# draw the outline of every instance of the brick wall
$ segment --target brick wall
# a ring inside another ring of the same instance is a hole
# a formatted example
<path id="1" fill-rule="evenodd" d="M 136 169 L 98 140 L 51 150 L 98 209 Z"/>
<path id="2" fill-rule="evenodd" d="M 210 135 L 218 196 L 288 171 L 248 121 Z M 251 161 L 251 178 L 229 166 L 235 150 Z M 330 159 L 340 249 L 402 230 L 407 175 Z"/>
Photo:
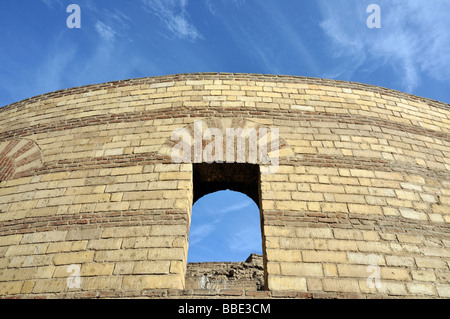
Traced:
<path id="1" fill-rule="evenodd" d="M 186 280 L 185 290 L 210 290 L 214 291 L 229 290 L 262 291 L 264 287 L 264 278 L 263 255 L 251 254 L 245 261 L 239 262 L 199 262 L 187 264 Z"/>
<path id="2" fill-rule="evenodd" d="M 182 128 L 191 129 L 195 120 L 204 120 L 211 127 L 255 127 L 278 128 L 280 136 L 280 163 L 277 174 L 261 174 L 260 189 L 266 296 L 312 296 L 415 297 L 450 298 L 450 105 L 383 88 L 355 83 L 300 77 L 241 74 L 184 74 L 169 76 L 128 80 L 63 90 L 35 97 L 0 108 L 0 295 L 6 297 L 97 296 L 178 296 L 184 294 L 193 183 L 191 163 L 175 164 L 170 156 L 172 131 Z M 68 281 L 72 264 L 79 268 L 80 288 L 69 288 Z M 366 280 L 375 266 L 380 275 L 380 287 L 369 288 Z"/>

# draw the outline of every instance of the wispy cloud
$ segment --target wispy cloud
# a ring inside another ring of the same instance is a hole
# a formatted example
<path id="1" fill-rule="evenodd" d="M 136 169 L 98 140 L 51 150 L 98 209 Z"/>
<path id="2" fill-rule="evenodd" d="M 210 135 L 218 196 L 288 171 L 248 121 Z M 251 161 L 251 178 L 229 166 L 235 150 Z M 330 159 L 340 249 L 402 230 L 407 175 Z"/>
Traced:
<path id="1" fill-rule="evenodd" d="M 235 6 L 237 8 L 239 8 L 247 2 L 247 0 L 204 0 L 204 2 L 206 5 L 209 11 L 213 14 L 217 14 L 216 6 L 214 6 L 220 2 L 221 2 L 221 4 L 229 5 L 231 4 Z"/>
<path id="2" fill-rule="evenodd" d="M 229 225 L 230 221 L 245 218 L 247 214 L 242 214 L 246 210 L 257 205 L 253 201 L 242 194 L 234 192 L 223 191 L 200 199 L 193 207 L 192 216 L 193 214 L 193 223 L 196 227 L 191 227 L 192 230 L 190 234 L 189 239 L 191 245 L 200 243 L 216 232 L 220 232 L 223 228 L 225 224 Z M 230 198 L 236 201 L 232 204 L 224 204 L 229 202 Z M 207 199 L 213 196 L 216 200 L 213 202 Z M 237 216 L 233 214 L 240 214 Z"/>
<path id="3" fill-rule="evenodd" d="M 319 2 L 323 18 L 321 25 L 322 29 L 332 41 L 334 54 L 345 62 L 330 73 L 336 76 L 343 75 L 349 76 L 363 66 L 372 65 L 369 69 L 373 69 L 385 65 L 390 65 L 394 71 L 403 79 L 402 85 L 404 90 L 411 93 L 420 85 L 423 74 L 440 81 L 450 81 L 450 32 L 450 21 L 447 16 L 450 11 L 450 2 L 445 0 L 423 1 L 419 0 L 401 1 L 397 2 L 384 0 L 377 1 L 381 9 L 381 18 L 382 24 L 380 29 L 369 29 L 366 24 L 367 14 L 366 8 L 370 2 L 364 1 L 348 1 L 338 0 L 333 2 L 323 0 Z"/>
<path id="4" fill-rule="evenodd" d="M 12 103 L 23 99 L 57 90 L 67 88 L 67 77 L 70 73 L 70 68 L 78 50 L 76 46 L 65 46 L 61 48 L 53 48 L 46 59 L 42 60 L 41 64 L 32 69 L 28 69 L 19 64 L 14 67 L 14 71 L 8 78 L 0 77 L 0 91 L 4 97 L 1 97 L 8 103 Z M 0 107 L 4 104 L 2 99 Z M 5 99 L 9 96 L 9 100 Z"/>
<path id="5" fill-rule="evenodd" d="M 116 9 L 105 9 L 97 7 L 93 2 L 88 1 L 82 4 L 83 25 L 79 31 L 74 31 L 63 26 L 46 35 L 44 40 L 39 44 L 39 53 L 41 57 L 34 65 L 30 66 L 21 61 L 17 62 L 12 58 L 2 56 L 3 60 L 11 61 L 5 69 L 0 77 L 0 93 L 3 99 L 2 105 L 36 95 L 71 87 L 160 73 L 159 66 L 149 57 L 144 52 L 129 50 L 129 43 L 136 40 L 136 32 L 129 34 L 137 29 L 134 22 L 126 14 Z M 50 7 L 43 10 L 56 10 L 61 3 L 60 0 L 46 0 L 41 2 Z M 83 34 L 83 44 L 75 40 L 74 34 Z"/>
<path id="6" fill-rule="evenodd" d="M 196 28 L 189 20 L 189 15 L 187 11 L 188 1 L 186 0 L 141 0 L 145 10 L 151 13 L 158 18 L 173 35 L 178 38 L 194 41 L 203 37 Z"/>
<path id="7" fill-rule="evenodd" d="M 46 6 L 50 8 L 54 8 L 57 4 L 59 8 L 63 6 L 63 4 L 62 0 L 42 0 Z"/>
<path id="8" fill-rule="evenodd" d="M 221 208 L 217 209 L 218 214 L 222 214 L 220 215 L 226 214 L 244 209 L 249 207 L 252 205 L 254 205 L 254 202 L 250 200 L 243 200 L 243 201 L 235 203 L 235 204 Z"/>
<path id="9" fill-rule="evenodd" d="M 71 45 L 67 45 L 60 49 L 60 48 L 55 49 L 53 52 L 43 64 L 38 69 L 36 73 L 36 79 L 37 91 L 44 93 L 64 88 L 67 77 L 69 72 L 70 64 L 74 59 L 78 50 L 76 46 Z M 45 77 L 42 77 L 42 73 L 46 75 Z"/>
<path id="10" fill-rule="evenodd" d="M 262 7 L 264 8 L 267 20 L 273 28 L 277 30 L 278 35 L 282 38 L 285 43 L 287 43 L 292 55 L 297 61 L 301 61 L 308 66 L 309 70 L 312 74 L 319 74 L 319 67 L 312 53 L 310 52 L 311 48 L 308 47 L 303 38 L 301 33 L 294 26 L 287 14 L 281 10 L 279 3 L 275 5 L 270 5 L 266 2 L 262 2 Z M 286 61 L 271 61 L 283 65 L 281 68 L 285 68 Z M 296 63 L 288 64 L 290 67 L 295 64 Z M 286 71 L 282 72 L 286 74 Z"/>
<path id="11" fill-rule="evenodd" d="M 132 19 L 124 13 L 117 9 L 111 10 L 98 8 L 93 4 L 89 2 L 88 7 L 89 9 L 94 15 L 98 19 L 95 25 L 95 29 L 101 38 L 106 41 L 112 41 L 119 38 L 123 41 L 133 41 L 134 37 L 129 34 L 130 31 L 135 25 Z"/>
<path id="12" fill-rule="evenodd" d="M 90 50 L 83 52 L 85 58 L 81 59 L 77 59 L 78 64 L 76 69 L 73 73 L 73 81 L 86 84 L 97 83 L 132 77 L 139 75 L 146 75 L 158 72 L 158 67 L 144 52 L 136 51 L 131 43 L 136 41 L 139 37 L 139 29 L 135 20 L 131 19 L 127 12 L 124 12 L 118 8 L 112 7 L 107 9 L 99 6 L 94 1 L 88 1 L 85 3 L 86 9 L 86 21 L 93 21 L 94 36 L 88 38 L 91 40 Z M 91 30 L 88 23 L 84 30 Z M 114 68 L 110 67 L 114 64 Z M 88 78 L 85 74 L 89 74 Z"/>
<path id="13" fill-rule="evenodd" d="M 42 0 L 45 4 L 46 5 L 49 7 L 53 6 L 52 5 L 52 0 Z"/>
<path id="14" fill-rule="evenodd" d="M 236 232 L 232 233 L 227 236 L 227 245 L 229 250 L 233 252 L 248 252 L 261 253 L 262 249 L 261 229 L 257 225 L 252 225 L 243 228 Z"/>
<path id="15" fill-rule="evenodd" d="M 284 8 L 283 3 L 279 1 L 261 1 L 256 5 L 251 5 L 249 1 L 238 0 L 230 1 L 223 0 L 219 1 L 205 0 L 205 4 L 217 22 L 224 27 L 227 33 L 234 41 L 231 45 L 238 47 L 241 53 L 250 59 L 258 69 L 259 73 L 285 74 L 292 73 L 300 65 L 306 66 L 302 71 L 311 74 L 319 74 L 319 68 L 317 62 L 301 32 L 293 21 L 290 12 Z M 253 14 L 247 14 L 250 10 Z"/>
<path id="16" fill-rule="evenodd" d="M 207 237 L 214 231 L 216 230 L 216 228 L 214 224 L 201 224 L 203 225 L 199 225 L 193 229 L 190 233 L 189 238 L 190 245 L 195 245 L 201 242 Z"/>
<path id="17" fill-rule="evenodd" d="M 122 12 L 118 10 L 117 9 L 112 12 L 112 11 L 105 9 L 104 12 L 105 16 L 109 18 L 113 21 L 117 23 L 119 25 L 124 29 L 129 29 L 130 25 L 133 21 L 132 19 Z"/>
<path id="18" fill-rule="evenodd" d="M 109 41 L 114 40 L 116 32 L 109 26 L 100 21 L 97 21 L 95 28 L 97 32 L 103 40 Z"/>

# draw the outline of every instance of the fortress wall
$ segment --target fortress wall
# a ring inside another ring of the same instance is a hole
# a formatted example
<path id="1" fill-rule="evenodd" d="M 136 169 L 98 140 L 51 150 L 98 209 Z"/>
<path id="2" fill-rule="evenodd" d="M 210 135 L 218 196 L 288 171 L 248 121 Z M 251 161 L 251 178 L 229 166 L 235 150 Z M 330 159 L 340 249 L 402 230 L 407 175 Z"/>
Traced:
<path id="1" fill-rule="evenodd" d="M 302 293 L 394 297 L 450 298 L 450 105 L 382 88 L 362 84 L 300 77 L 238 74 L 185 74 L 121 81 L 64 90 L 32 98 L 0 108 L 0 296 L 65 296 L 71 293 L 85 293 L 90 296 L 137 295 L 152 289 L 184 290 L 193 184 L 191 163 L 174 163 L 171 157 L 171 135 L 176 129 L 187 128 L 192 132 L 194 121 L 202 120 L 207 127 L 217 128 L 225 134 L 226 128 L 253 127 L 278 128 L 280 139 L 280 163 L 276 174 L 262 174 L 260 200 L 264 252 L 265 284 L 269 292 L 290 291 Z M 70 265 L 78 265 L 81 288 L 68 288 L 68 277 L 73 276 Z M 371 288 L 366 278 L 380 274 L 380 286 Z"/>

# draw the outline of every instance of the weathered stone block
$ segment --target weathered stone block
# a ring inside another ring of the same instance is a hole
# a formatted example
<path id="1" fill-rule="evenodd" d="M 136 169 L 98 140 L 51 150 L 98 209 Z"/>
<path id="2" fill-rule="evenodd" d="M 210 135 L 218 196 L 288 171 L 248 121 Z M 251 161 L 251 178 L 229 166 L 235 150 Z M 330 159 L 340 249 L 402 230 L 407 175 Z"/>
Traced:
<path id="1" fill-rule="evenodd" d="M 53 259 L 54 264 L 57 265 L 78 264 L 90 262 L 92 262 L 94 257 L 94 252 L 92 251 L 86 251 L 84 252 L 78 252 L 68 253 L 56 254 Z"/>
<path id="2" fill-rule="evenodd" d="M 304 277 L 284 276 L 270 276 L 269 279 L 268 285 L 269 289 L 274 291 L 281 290 L 307 291 L 306 280 Z"/>

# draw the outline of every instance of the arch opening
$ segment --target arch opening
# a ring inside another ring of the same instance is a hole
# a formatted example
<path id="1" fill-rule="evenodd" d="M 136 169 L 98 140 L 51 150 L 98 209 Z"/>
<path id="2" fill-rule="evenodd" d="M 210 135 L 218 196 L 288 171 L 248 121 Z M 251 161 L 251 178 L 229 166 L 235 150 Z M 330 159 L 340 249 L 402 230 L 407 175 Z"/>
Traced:
<path id="1" fill-rule="evenodd" d="M 190 229 L 189 240 L 188 262 L 235 262 L 244 261 L 252 254 L 257 254 L 262 255 L 262 243 L 260 223 L 259 209 L 255 202 L 243 193 L 227 190 L 223 190 L 206 195 L 201 198 L 193 205 Z"/>
<path id="2" fill-rule="evenodd" d="M 262 216 L 260 210 L 260 171 L 258 165 L 241 163 L 209 163 L 193 164 L 193 190 L 194 204 L 192 208 L 187 261 L 186 282 L 186 289 L 205 289 L 238 288 L 250 290 L 264 290 L 264 245 L 262 229 Z"/>
<path id="3" fill-rule="evenodd" d="M 222 190 L 231 190 L 241 192 L 249 197 L 260 207 L 260 174 L 259 165 L 255 164 L 239 163 L 199 163 L 197 164 L 193 164 L 193 185 L 194 183 L 193 200 L 194 203 L 200 198 L 207 194 Z"/>

